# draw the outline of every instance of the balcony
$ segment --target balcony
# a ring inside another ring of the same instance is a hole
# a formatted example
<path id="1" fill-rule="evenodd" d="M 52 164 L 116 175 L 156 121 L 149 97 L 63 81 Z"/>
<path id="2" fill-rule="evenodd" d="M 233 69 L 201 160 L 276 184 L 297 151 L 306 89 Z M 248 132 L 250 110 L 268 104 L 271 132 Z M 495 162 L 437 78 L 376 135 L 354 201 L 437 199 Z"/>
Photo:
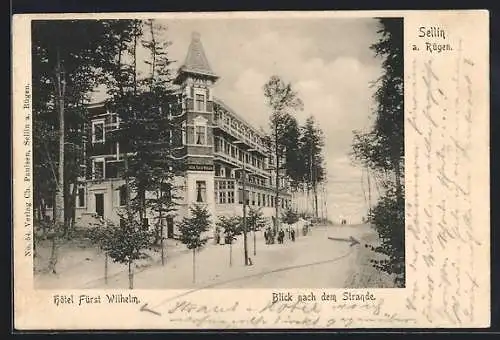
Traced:
<path id="1" fill-rule="evenodd" d="M 255 152 L 257 152 L 266 157 L 268 156 L 268 153 L 265 147 L 264 147 L 243 134 L 234 127 L 220 119 L 215 119 L 214 124 L 214 128 L 218 128 L 234 138 L 234 143 L 247 146 L 250 149 Z"/>
<path id="2" fill-rule="evenodd" d="M 233 167 L 243 168 L 243 162 L 236 158 L 232 157 L 229 155 L 221 151 L 216 151 L 215 150 L 214 155 L 215 160 L 219 160 L 231 165 L 235 166 Z M 246 169 L 250 172 L 252 172 L 259 176 L 267 178 L 269 175 L 268 171 L 259 168 L 248 163 L 245 164 Z"/>

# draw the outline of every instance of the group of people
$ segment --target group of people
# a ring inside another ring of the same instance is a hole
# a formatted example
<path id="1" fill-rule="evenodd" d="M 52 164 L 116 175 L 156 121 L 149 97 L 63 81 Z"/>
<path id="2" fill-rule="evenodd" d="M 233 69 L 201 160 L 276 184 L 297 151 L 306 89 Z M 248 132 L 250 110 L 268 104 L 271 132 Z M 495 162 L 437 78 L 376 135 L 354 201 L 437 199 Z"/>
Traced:
<path id="1" fill-rule="evenodd" d="M 288 233 L 289 239 L 293 242 L 295 242 L 296 236 L 296 232 L 293 226 L 288 226 L 286 232 L 282 227 L 276 232 L 270 225 L 263 231 L 266 245 L 273 244 L 277 241 L 279 244 L 283 244 L 285 240 L 285 234 Z M 222 245 L 226 244 L 231 243 L 227 236 L 221 228 L 217 226 L 214 231 L 213 240 L 214 244 Z M 311 222 L 305 220 L 301 218 L 297 223 L 296 228 L 297 226 L 298 230 L 302 229 L 302 233 L 304 236 L 310 233 Z"/>
<path id="2" fill-rule="evenodd" d="M 276 234 L 275 231 L 270 227 L 269 227 L 264 231 L 264 235 L 266 244 L 274 244 L 276 238 L 279 244 L 283 244 L 285 239 L 285 231 L 281 228 Z M 288 231 L 289 236 L 293 243 L 294 241 L 295 243 L 295 230 L 291 227 Z"/>
<path id="3" fill-rule="evenodd" d="M 214 231 L 214 235 L 213 240 L 214 238 L 214 244 L 223 245 L 229 243 L 230 243 L 230 241 L 227 236 L 220 227 L 216 227 Z"/>

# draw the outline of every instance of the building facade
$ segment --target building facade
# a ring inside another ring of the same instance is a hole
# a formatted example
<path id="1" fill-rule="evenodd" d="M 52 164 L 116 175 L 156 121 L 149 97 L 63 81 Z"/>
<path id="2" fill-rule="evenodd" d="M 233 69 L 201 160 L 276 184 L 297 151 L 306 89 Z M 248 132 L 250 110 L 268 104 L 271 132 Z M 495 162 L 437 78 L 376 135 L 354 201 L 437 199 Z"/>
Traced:
<path id="1" fill-rule="evenodd" d="M 274 216 L 276 203 L 283 209 L 292 207 L 292 199 L 287 178 L 280 177 L 280 198 L 276 200 L 276 177 L 275 160 L 266 145 L 263 133 L 247 122 L 223 102 L 215 96 L 213 87 L 219 78 L 211 69 L 198 34 L 194 33 L 184 62 L 174 82 L 178 89 L 182 106 L 182 135 L 178 139 L 173 157 L 183 164 L 182 170 L 175 178 L 177 211 L 174 217 L 167 220 L 169 237 L 175 233 L 175 222 L 188 214 L 191 206 L 196 204 L 206 206 L 211 213 L 213 221 L 218 216 L 242 215 L 243 202 L 246 197 L 248 208 L 260 209 L 266 217 Z M 104 103 L 97 103 L 88 106 L 90 118 L 90 136 L 85 142 L 86 162 L 82 167 L 82 184 L 77 188 L 76 219 L 86 215 L 98 215 L 115 222 L 119 221 L 119 211 L 124 208 L 126 201 L 123 173 L 124 165 L 123 151 L 125 147 L 120 148 L 120 143 L 113 137 L 120 128 L 120 120 L 117 114 L 109 111 Z M 243 191 L 243 172 L 247 174 L 245 181 L 246 195 Z"/>

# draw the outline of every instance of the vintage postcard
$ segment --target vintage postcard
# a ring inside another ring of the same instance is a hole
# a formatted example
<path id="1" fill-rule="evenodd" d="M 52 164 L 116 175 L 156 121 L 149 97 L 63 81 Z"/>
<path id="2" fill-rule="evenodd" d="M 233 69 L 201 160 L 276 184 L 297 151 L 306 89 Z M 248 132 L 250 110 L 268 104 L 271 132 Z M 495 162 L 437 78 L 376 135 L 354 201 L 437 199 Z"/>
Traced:
<path id="1" fill-rule="evenodd" d="M 16 15 L 13 19 L 13 67 L 14 321 L 16 330 L 145 329 L 205 329 L 482 328 L 490 326 L 489 89 L 489 14 L 486 10 L 448 11 L 380 11 L 44 14 Z"/>

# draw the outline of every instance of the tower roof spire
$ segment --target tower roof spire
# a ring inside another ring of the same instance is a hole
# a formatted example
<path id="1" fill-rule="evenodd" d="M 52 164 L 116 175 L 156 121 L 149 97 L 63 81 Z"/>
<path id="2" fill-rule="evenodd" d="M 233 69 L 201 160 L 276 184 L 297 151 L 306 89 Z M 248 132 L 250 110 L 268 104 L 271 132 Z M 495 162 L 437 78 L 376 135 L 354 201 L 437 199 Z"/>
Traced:
<path id="1" fill-rule="evenodd" d="M 184 72 L 204 75 L 209 76 L 216 77 L 215 73 L 212 70 L 209 63 L 207 58 L 200 38 L 202 38 L 198 32 L 193 32 L 191 42 L 189 46 L 186 58 L 184 63 L 181 67 L 179 71 Z"/>

